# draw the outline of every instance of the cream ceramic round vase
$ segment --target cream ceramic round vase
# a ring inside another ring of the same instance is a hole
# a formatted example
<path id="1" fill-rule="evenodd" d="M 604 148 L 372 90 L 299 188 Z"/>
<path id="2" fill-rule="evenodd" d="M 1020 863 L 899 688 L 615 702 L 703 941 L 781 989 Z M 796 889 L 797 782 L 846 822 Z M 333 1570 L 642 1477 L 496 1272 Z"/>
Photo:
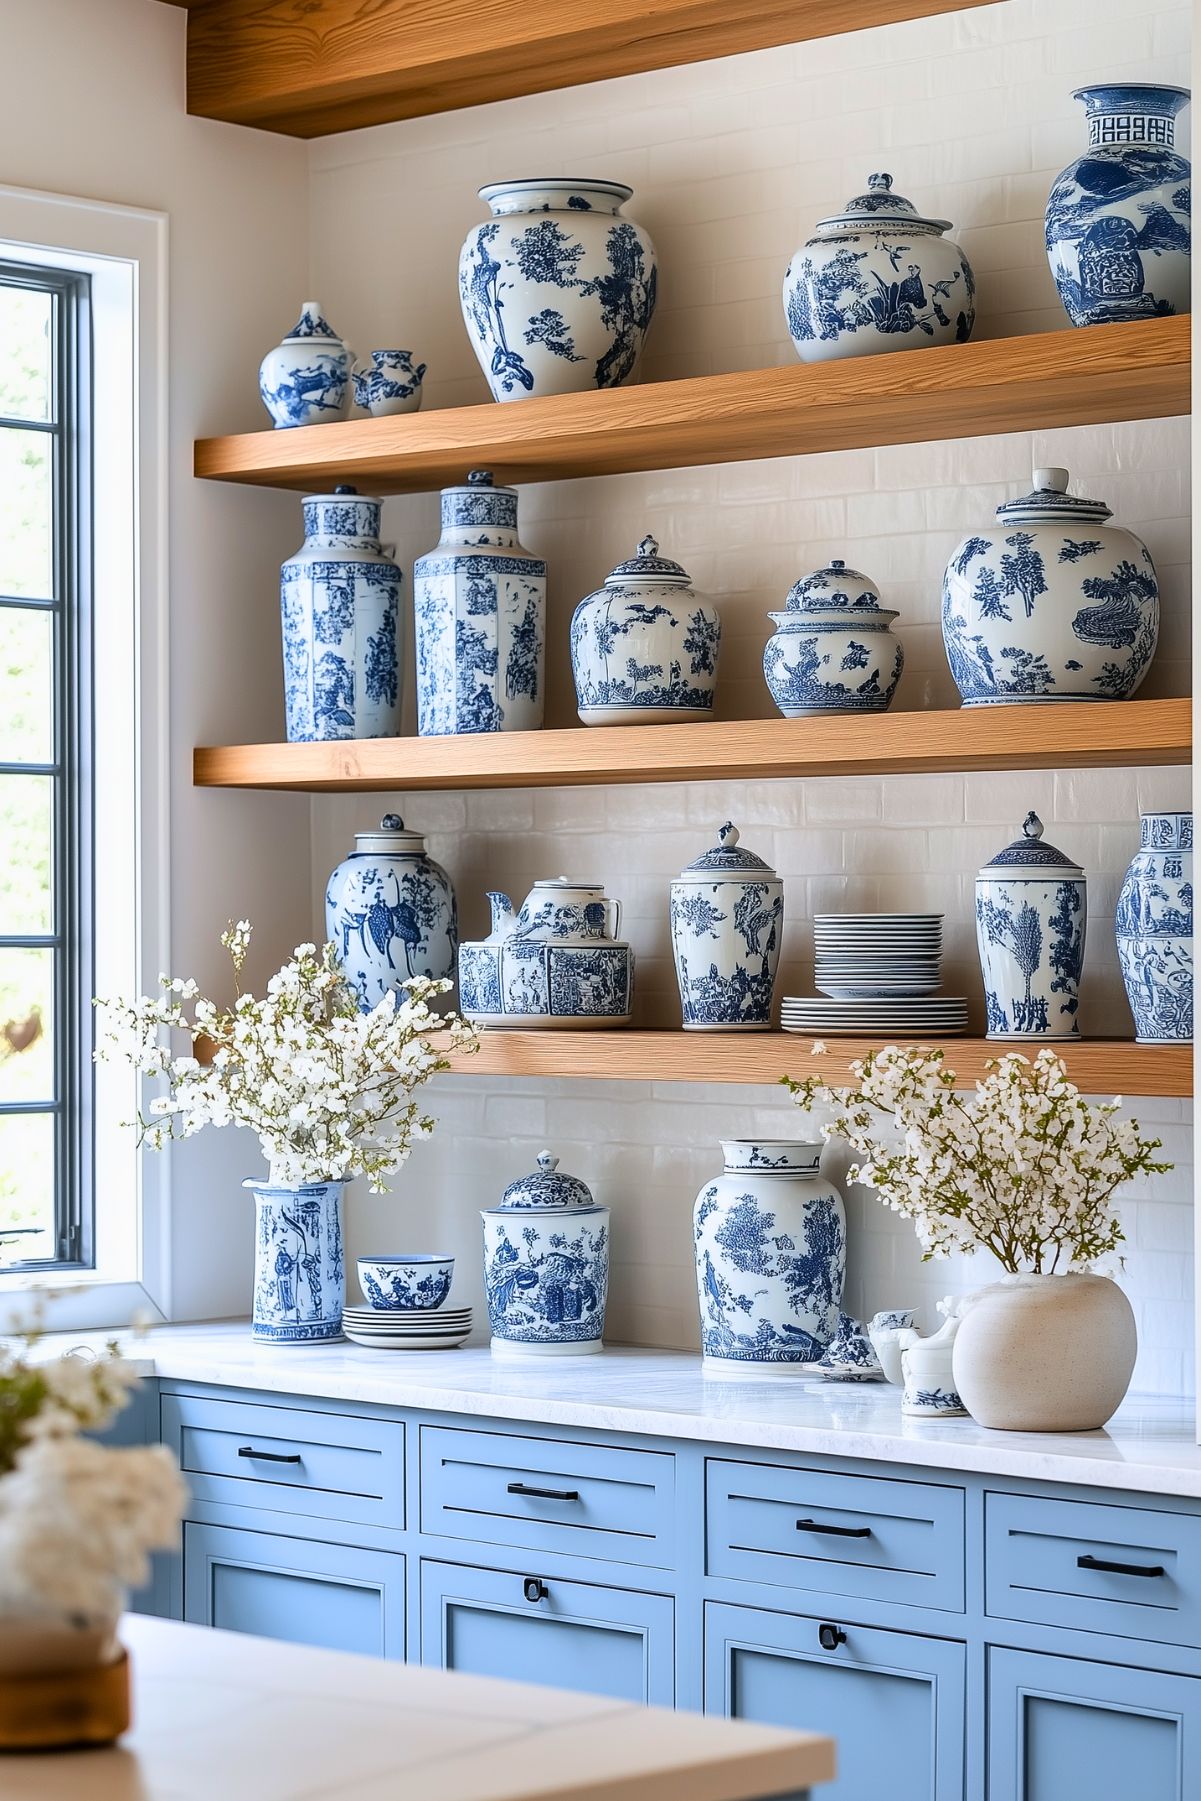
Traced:
<path id="1" fill-rule="evenodd" d="M 981 1425 L 1002 1430 L 1054 1432 L 1095 1430 L 1104 1425 L 1123 1401 L 1133 1372 L 1138 1342 L 1133 1311 L 1123 1291 L 1109 1278 L 1087 1273 L 1008 1275 L 968 1299 L 955 1336 L 952 1361 L 954 1386 L 968 1412 Z"/>

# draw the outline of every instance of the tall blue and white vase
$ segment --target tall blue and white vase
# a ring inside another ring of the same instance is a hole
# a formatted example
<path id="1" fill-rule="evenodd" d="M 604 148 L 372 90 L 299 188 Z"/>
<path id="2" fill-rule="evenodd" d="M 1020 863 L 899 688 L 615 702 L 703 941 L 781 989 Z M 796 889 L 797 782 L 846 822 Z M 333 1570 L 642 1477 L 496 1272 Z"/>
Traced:
<path id="1" fill-rule="evenodd" d="M 588 726 L 688 722 L 712 716 L 721 636 L 721 620 L 713 604 L 692 586 L 691 578 L 679 563 L 659 555 L 659 543 L 650 536 L 641 540 L 636 555 L 613 568 L 600 589 L 582 599 L 574 611 L 570 631 L 571 656 L 580 720 Z"/>
<path id="2" fill-rule="evenodd" d="M 1021 836 L 1008 845 L 978 872 L 975 896 L 977 935 L 987 1011 L 987 1036 L 991 1039 L 1037 1038 L 1050 1041 L 1079 1037 L 1078 1009 L 1087 919 L 1086 879 L 1083 870 L 1057 848 L 1042 841 L 1043 822 L 1032 812 L 1025 817 Z"/>
<path id="3" fill-rule="evenodd" d="M 1193 896 L 1192 873 L 1193 823 L 1192 812 L 1153 812 L 1141 814 L 1141 844 L 1127 872 L 1117 903 L 1115 922 L 1118 955 L 1139 1043 L 1191 1042 L 1193 1035 Z"/>
<path id="4" fill-rule="evenodd" d="M 299 319 L 281 343 L 266 354 L 260 367 L 260 395 L 277 429 L 338 420 L 348 411 L 348 391 L 354 355 L 325 319 L 318 301 L 304 301 Z"/>
<path id="5" fill-rule="evenodd" d="M 498 1207 L 482 1210 L 485 1284 L 494 1356 L 516 1358 L 592 1354 L 602 1350 L 609 1270 L 609 1208 L 597 1204 L 585 1182 L 558 1170 L 558 1159 L 545 1150 L 537 1158 L 538 1169 L 508 1186 Z"/>
<path id="6" fill-rule="evenodd" d="M 339 486 L 332 495 L 308 496 L 303 501 L 305 543 L 281 568 L 281 599 L 287 735 L 290 743 L 394 736 L 399 733 L 401 678 L 398 622 L 403 576 L 379 542 L 381 501 L 359 495 L 352 486 Z"/>
<path id="7" fill-rule="evenodd" d="M 740 845 L 738 829 L 726 821 L 718 835 L 718 842 L 683 870 L 670 887 L 670 920 L 673 951 L 685 1029 L 706 1031 L 767 1030 L 771 1024 L 774 987 L 781 948 L 784 909 L 782 881 L 763 859 Z"/>
<path id="8" fill-rule="evenodd" d="M 867 576 L 837 559 L 796 582 L 788 593 L 785 610 L 768 614 L 776 629 L 765 647 L 763 662 L 765 679 L 778 708 L 787 717 L 882 711 L 890 705 L 905 662 L 903 647 L 890 628 L 898 613 L 882 606 L 879 589 Z"/>
<path id="9" fill-rule="evenodd" d="M 1051 189 L 1046 211 L 1045 238 L 1050 266 L 1065 308 L 1074 326 L 1184 313 L 1190 310 L 1191 215 L 1189 162 L 1174 150 L 1175 117 L 1189 101 L 1189 91 L 1175 86 L 1134 83 L 1111 83 L 1079 88 L 1072 97 L 1085 105 L 1089 137 L 1088 149 L 1062 172 Z"/>
<path id="10" fill-rule="evenodd" d="M 820 1144 L 737 1140 L 723 1142 L 724 1174 L 702 1187 L 694 1208 L 694 1238 L 705 1373 L 786 1373 L 818 1362 L 837 1333 L 845 1274 L 846 1226 L 843 1200 L 838 1188 L 820 1173 Z"/>
<path id="11" fill-rule="evenodd" d="M 517 531 L 517 491 L 495 486 L 489 471 L 472 470 L 465 484 L 441 491 L 441 539 L 434 551 L 417 559 L 414 569 L 418 731 L 426 736 L 537 729 L 544 722 L 546 563 L 521 547 Z"/>
<path id="12" fill-rule="evenodd" d="M 335 944 L 348 981 L 357 993 L 362 1011 L 371 1011 L 386 995 L 401 993 L 406 982 L 416 976 L 438 981 L 454 977 L 457 946 L 457 911 L 454 891 L 446 871 L 427 854 L 422 835 L 405 829 L 400 816 L 387 814 L 377 830 L 355 834 L 355 848 L 330 875 L 325 896 L 326 937 Z"/>
<path id="13" fill-rule="evenodd" d="M 463 317 L 471 342 L 496 401 L 620 386 L 634 375 L 656 303 L 657 271 L 654 247 L 647 233 L 620 212 L 633 191 L 617 181 L 547 178 L 495 183 L 478 190 L 493 218 L 470 230 L 459 257 L 459 283 Z"/>
<path id="14" fill-rule="evenodd" d="M 345 1272 L 340 1203 L 345 1182 L 335 1181 L 292 1187 L 248 1179 L 243 1185 L 255 1195 L 256 1211 L 252 1335 L 256 1341 L 284 1344 L 305 1344 L 340 1339 L 345 1295 Z"/>

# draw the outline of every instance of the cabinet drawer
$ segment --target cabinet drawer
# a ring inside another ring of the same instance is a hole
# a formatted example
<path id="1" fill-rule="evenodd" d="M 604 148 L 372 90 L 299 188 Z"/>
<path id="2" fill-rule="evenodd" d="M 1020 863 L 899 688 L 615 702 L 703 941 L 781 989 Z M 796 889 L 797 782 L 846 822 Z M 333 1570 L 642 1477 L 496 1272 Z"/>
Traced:
<path id="1" fill-rule="evenodd" d="M 162 1400 L 162 1436 L 177 1456 L 193 1497 L 198 1501 L 230 1503 L 400 1529 L 404 1524 L 404 1423 L 226 1400 L 167 1394 Z"/>
<path id="2" fill-rule="evenodd" d="M 420 1432 L 422 1532 L 449 1537 L 659 1567 L 671 1565 L 674 1503 L 674 1457 L 670 1454 L 425 1425 Z"/>
<path id="3" fill-rule="evenodd" d="M 986 1496 L 986 1611 L 993 1616 L 1185 1646 L 1201 1646 L 1201 1517 L 1105 1504 L 1088 1504 L 993 1492 Z"/>
<path id="4" fill-rule="evenodd" d="M 710 1460 L 706 1475 L 707 1574 L 824 1593 L 958 1611 L 964 1608 L 964 1492 L 955 1488 L 779 1467 Z"/>

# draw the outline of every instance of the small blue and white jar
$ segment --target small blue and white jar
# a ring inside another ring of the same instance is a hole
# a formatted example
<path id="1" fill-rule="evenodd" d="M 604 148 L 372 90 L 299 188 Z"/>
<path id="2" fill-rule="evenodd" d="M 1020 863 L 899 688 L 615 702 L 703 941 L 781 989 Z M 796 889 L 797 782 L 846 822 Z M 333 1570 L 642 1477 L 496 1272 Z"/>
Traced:
<path id="1" fill-rule="evenodd" d="M 422 399 L 422 380 L 427 367 L 426 363 L 415 363 L 411 352 L 403 350 L 378 349 L 370 352 L 372 367 L 368 370 L 355 370 L 352 375 L 355 403 L 375 417 L 396 415 L 419 410 Z"/>
<path id="2" fill-rule="evenodd" d="M 457 906 L 449 875 L 427 853 L 423 836 L 405 829 L 401 817 L 390 813 L 381 820 L 378 830 L 355 834 L 355 850 L 330 874 L 325 897 L 326 938 L 335 944 L 347 980 L 357 993 L 362 1011 L 370 1011 L 389 995 L 400 996 L 410 978 L 454 979 L 457 947 Z"/>
<path id="3" fill-rule="evenodd" d="M 300 316 L 289 335 L 265 356 L 260 367 L 260 395 L 277 428 L 286 428 L 341 419 L 346 414 L 353 353 L 323 317 L 319 301 L 304 301 Z"/>
<path id="4" fill-rule="evenodd" d="M 577 1178 L 558 1171 L 558 1159 L 545 1150 L 537 1158 L 537 1171 L 509 1185 L 498 1207 L 481 1210 L 484 1239 L 484 1275 L 494 1357 L 519 1358 L 593 1354 L 602 1350 L 609 1271 L 609 1209 L 596 1203 L 587 1185 Z"/>
<path id="5" fill-rule="evenodd" d="M 882 711 L 890 705 L 903 668 L 904 648 L 890 630 L 898 612 L 882 607 L 878 587 L 866 576 L 838 559 L 798 581 L 789 592 L 785 610 L 768 614 L 776 628 L 765 649 L 763 663 L 765 678 L 776 704 L 785 717 Z"/>
<path id="6" fill-rule="evenodd" d="M 783 926 L 783 881 L 758 855 L 740 846 L 738 829 L 727 821 L 720 829 L 717 844 L 685 868 L 670 886 L 670 917 L 672 945 L 685 1029 L 697 1031 L 764 1031 L 770 1029 Z"/>
<path id="7" fill-rule="evenodd" d="M 1039 1038 L 1045 1040 L 1076 1039 L 1079 1035 L 1078 1009 L 1087 920 L 1087 887 L 1084 871 L 1060 850 L 1042 841 L 1043 823 L 1033 811 L 1026 816 L 1021 836 L 1002 850 L 978 872 L 975 894 L 977 938 L 984 985 L 989 1039 Z"/>
<path id="8" fill-rule="evenodd" d="M 290 1187 L 248 1179 L 243 1186 L 255 1194 L 256 1210 L 252 1335 L 256 1341 L 280 1344 L 309 1344 L 340 1339 L 345 1295 L 345 1271 L 340 1207 L 345 1182 L 334 1181 Z"/>
<path id="9" fill-rule="evenodd" d="M 711 602 L 693 588 L 689 575 L 677 562 L 660 556 L 658 542 L 650 535 L 640 542 L 637 555 L 614 568 L 600 589 L 579 601 L 571 621 L 570 644 L 580 720 L 586 725 L 675 723 L 705 719 L 712 714 L 721 636 L 720 617 Z"/>
<path id="10" fill-rule="evenodd" d="M 1191 812 L 1152 812 L 1141 814 L 1141 845 L 1127 872 L 1116 906 L 1115 927 L 1118 956 L 1139 1042 L 1157 1044 L 1193 1041 L 1193 887 L 1192 880 L 1193 820 Z"/>
<path id="11" fill-rule="evenodd" d="M 435 550 L 417 559 L 414 568 L 418 732 L 431 736 L 537 729 L 544 722 L 546 563 L 521 547 L 517 531 L 517 491 L 495 486 L 490 472 L 476 469 L 464 484 L 441 491 L 441 539 Z"/>

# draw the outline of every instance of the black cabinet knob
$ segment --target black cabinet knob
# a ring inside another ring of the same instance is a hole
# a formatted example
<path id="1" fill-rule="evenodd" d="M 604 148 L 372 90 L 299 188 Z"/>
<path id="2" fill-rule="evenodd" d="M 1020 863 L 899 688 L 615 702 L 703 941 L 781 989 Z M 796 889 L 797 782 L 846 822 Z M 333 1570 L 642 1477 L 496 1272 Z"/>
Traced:
<path id="1" fill-rule="evenodd" d="M 523 1583 L 523 1591 L 525 1599 L 531 1604 L 535 1604 L 548 1597 L 549 1591 L 546 1585 L 541 1579 L 534 1577 L 526 1577 Z"/>
<path id="2" fill-rule="evenodd" d="M 821 1648 L 827 1651 L 835 1651 L 839 1645 L 847 1642 L 847 1636 L 844 1630 L 832 1623 L 822 1623 L 819 1627 L 819 1641 Z"/>

